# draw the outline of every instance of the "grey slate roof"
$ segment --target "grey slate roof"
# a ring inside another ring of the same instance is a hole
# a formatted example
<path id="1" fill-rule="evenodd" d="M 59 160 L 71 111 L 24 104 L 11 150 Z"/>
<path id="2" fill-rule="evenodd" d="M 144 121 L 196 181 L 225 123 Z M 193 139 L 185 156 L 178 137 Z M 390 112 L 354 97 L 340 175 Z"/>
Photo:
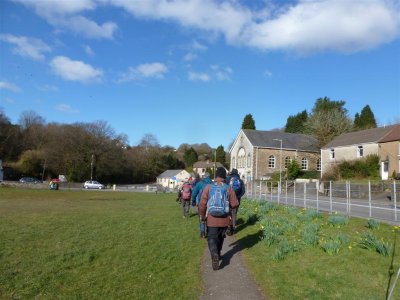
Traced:
<path id="1" fill-rule="evenodd" d="M 280 141 L 273 140 L 276 139 L 282 140 L 282 148 L 285 149 L 314 152 L 319 152 L 318 141 L 315 137 L 308 135 L 302 134 L 288 133 L 276 131 L 263 131 L 257 130 L 243 129 L 243 132 L 247 137 L 253 146 L 257 147 L 266 148 L 280 148 Z"/>
<path id="2" fill-rule="evenodd" d="M 181 170 L 167 170 L 163 172 L 163 173 L 156 177 L 159 178 L 171 178 L 179 174 L 179 173 L 183 171 L 183 169 L 179 169 Z"/>
<path id="3" fill-rule="evenodd" d="M 400 129 L 399 124 L 385 127 L 375 128 L 364 130 L 348 133 L 343 134 L 337 137 L 329 143 L 322 148 L 323 149 L 335 147 L 346 146 L 351 145 L 371 143 L 376 143 L 384 141 L 385 137 L 392 134 L 393 130 L 395 136 L 396 130 Z"/>

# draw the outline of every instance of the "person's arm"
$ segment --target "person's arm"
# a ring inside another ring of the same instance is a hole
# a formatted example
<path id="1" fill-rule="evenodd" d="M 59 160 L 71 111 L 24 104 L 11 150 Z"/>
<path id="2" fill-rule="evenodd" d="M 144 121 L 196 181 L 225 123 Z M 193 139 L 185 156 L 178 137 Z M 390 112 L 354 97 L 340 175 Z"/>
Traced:
<path id="1" fill-rule="evenodd" d="M 210 185 L 207 185 L 204 189 L 202 193 L 198 208 L 199 215 L 202 220 L 205 220 L 206 216 L 207 204 L 209 195 Z"/>
<path id="2" fill-rule="evenodd" d="M 230 186 L 228 189 L 229 204 L 231 209 L 232 208 L 233 209 L 239 206 L 239 204 L 238 200 L 234 191 Z"/>

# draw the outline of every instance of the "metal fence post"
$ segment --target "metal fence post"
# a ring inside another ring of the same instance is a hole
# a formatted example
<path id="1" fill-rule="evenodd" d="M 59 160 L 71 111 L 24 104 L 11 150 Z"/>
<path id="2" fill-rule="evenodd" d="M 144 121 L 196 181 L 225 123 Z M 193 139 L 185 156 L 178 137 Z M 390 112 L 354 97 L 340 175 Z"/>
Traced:
<path id="1" fill-rule="evenodd" d="M 393 195 L 394 205 L 395 221 L 399 220 L 397 218 L 397 195 L 396 184 L 396 180 L 393 180 L 393 190 L 394 188 Z"/>
<path id="2" fill-rule="evenodd" d="M 372 200 L 371 195 L 371 182 L 369 179 L 368 184 L 368 189 L 369 205 L 369 216 L 371 219 L 372 215 L 372 207 L 371 198 Z"/>
<path id="3" fill-rule="evenodd" d="M 317 211 L 319 211 L 319 179 L 316 183 L 316 191 L 317 207 Z"/>
<path id="4" fill-rule="evenodd" d="M 349 191 L 348 196 L 349 194 L 348 201 L 348 215 L 352 214 L 351 213 L 351 183 L 349 179 L 348 189 Z"/>
<path id="5" fill-rule="evenodd" d="M 288 183 L 286 179 L 285 184 L 285 202 L 287 206 L 288 196 Z"/>
<path id="6" fill-rule="evenodd" d="M 295 208 L 296 206 L 296 181 L 294 181 L 294 189 L 293 204 Z"/>
<path id="7" fill-rule="evenodd" d="M 330 214 L 334 213 L 332 211 L 332 181 L 330 181 L 329 184 L 329 191 L 330 207 Z"/>

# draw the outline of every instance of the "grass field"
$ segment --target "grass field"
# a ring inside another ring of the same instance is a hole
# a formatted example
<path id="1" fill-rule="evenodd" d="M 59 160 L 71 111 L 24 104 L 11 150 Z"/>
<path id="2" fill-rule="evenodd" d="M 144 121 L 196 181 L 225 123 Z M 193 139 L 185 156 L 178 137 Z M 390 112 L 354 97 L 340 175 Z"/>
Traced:
<path id="1" fill-rule="evenodd" d="M 205 241 L 199 239 L 197 218 L 182 219 L 181 209 L 175 202 L 174 194 L 155 194 L 95 191 L 81 191 L 77 192 L 38 190 L 16 190 L 2 188 L 0 192 L 0 299 L 29 299 L 33 298 L 48 299 L 196 299 L 201 292 L 200 263 L 205 245 Z"/>
<path id="2" fill-rule="evenodd" d="M 201 294 L 201 260 L 207 242 L 199 239 L 197 217 L 182 219 L 181 207 L 175 203 L 175 194 L 132 193 L 105 191 L 74 191 L 22 190 L 0 187 L 0 299 L 198 299 Z M 351 219 L 345 224 L 329 224 L 327 216 L 316 216 L 307 211 L 267 205 L 243 200 L 240 212 L 238 231 L 236 237 L 245 260 L 257 281 L 270 299 L 385 299 L 392 256 L 385 256 L 372 249 L 362 249 L 359 244 L 364 232 L 371 232 L 384 246 L 394 246 L 395 227 L 380 223 L 378 229 L 367 228 L 367 220 Z M 397 250 L 394 260 L 394 273 L 400 266 L 400 254 Z M 400 282 L 395 290 L 392 299 L 400 299 Z M 337 241 L 340 234 L 340 243 L 328 248 L 328 241 Z M 308 230 L 315 228 L 309 224 L 317 224 L 319 231 Z M 281 230 L 274 236 L 274 226 Z"/>

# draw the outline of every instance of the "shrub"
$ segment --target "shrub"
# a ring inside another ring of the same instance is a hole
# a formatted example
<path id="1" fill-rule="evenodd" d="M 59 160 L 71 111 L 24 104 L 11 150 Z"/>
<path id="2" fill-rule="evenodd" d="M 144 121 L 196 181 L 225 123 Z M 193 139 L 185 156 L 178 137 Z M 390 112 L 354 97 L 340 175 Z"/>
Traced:
<path id="1" fill-rule="evenodd" d="M 322 248 L 326 253 L 330 255 L 338 253 L 342 247 L 349 244 L 350 240 L 350 239 L 347 235 L 343 234 L 338 234 L 331 237 L 330 237 L 325 241 L 321 241 L 320 243 Z"/>
<path id="2" fill-rule="evenodd" d="M 378 229 L 380 225 L 380 222 L 377 220 L 373 219 L 369 219 L 367 224 L 367 228 L 372 229 Z"/>
<path id="3" fill-rule="evenodd" d="M 310 223 L 305 225 L 301 233 L 303 241 L 306 243 L 304 244 L 315 246 L 318 244 L 319 237 L 320 225 L 318 224 Z"/>
<path id="4" fill-rule="evenodd" d="M 383 241 L 383 239 L 379 240 L 378 238 L 368 231 L 367 232 L 363 232 L 361 235 L 361 239 L 358 245 L 362 248 L 366 249 L 373 250 L 384 256 L 388 256 L 390 255 L 392 251 L 392 247 L 390 243 L 386 242 Z"/>
<path id="5" fill-rule="evenodd" d="M 273 257 L 274 260 L 279 261 L 283 260 L 288 254 L 298 251 L 300 248 L 299 246 L 293 243 L 291 243 L 285 239 L 282 239 L 279 243 L 277 249 L 274 254 Z"/>
<path id="6" fill-rule="evenodd" d="M 328 217 L 328 223 L 329 225 L 335 227 L 339 227 L 348 224 L 348 218 L 342 215 L 337 214 L 339 215 L 332 215 Z"/>

